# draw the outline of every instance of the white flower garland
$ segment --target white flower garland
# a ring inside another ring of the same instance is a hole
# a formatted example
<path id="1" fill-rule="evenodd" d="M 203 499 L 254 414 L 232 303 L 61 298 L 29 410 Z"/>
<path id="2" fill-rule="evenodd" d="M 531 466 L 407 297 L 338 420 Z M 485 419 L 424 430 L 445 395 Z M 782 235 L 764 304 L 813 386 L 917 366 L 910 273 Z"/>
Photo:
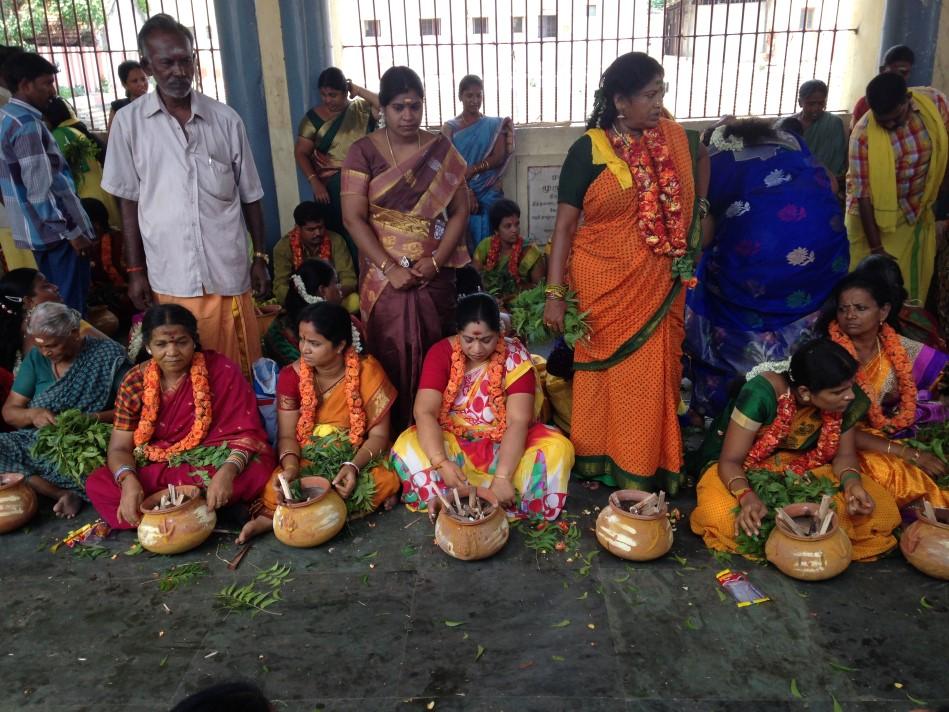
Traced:
<path id="1" fill-rule="evenodd" d="M 732 135 L 726 138 L 725 133 L 728 126 L 723 124 L 714 130 L 710 138 L 710 145 L 720 151 L 728 151 L 737 152 L 743 150 L 745 147 L 743 140 L 739 137 Z"/>
<path id="2" fill-rule="evenodd" d="M 291 278 L 295 289 L 299 296 L 308 304 L 315 304 L 325 302 L 325 299 L 317 295 L 312 295 L 307 292 L 305 285 L 299 274 L 294 274 Z M 351 323 L 352 345 L 357 353 L 362 353 L 363 349 L 360 334 L 355 324 Z"/>
<path id="3" fill-rule="evenodd" d="M 766 372 L 783 373 L 789 373 L 790 367 L 790 359 L 779 361 L 767 361 L 757 365 L 747 372 L 745 377 L 747 382 L 753 379 L 753 378 Z"/>

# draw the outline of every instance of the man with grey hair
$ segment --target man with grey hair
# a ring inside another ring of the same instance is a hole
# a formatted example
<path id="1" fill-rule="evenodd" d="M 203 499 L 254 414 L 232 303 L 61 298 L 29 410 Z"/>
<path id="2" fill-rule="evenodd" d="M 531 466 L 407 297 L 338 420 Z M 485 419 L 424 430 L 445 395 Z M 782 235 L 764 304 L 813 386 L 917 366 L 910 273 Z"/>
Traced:
<path id="1" fill-rule="evenodd" d="M 261 203 L 263 192 L 242 121 L 232 109 L 192 89 L 196 56 L 191 32 L 167 14 L 157 14 L 148 19 L 138 34 L 142 68 L 156 80 L 157 91 L 146 95 L 116 114 L 111 131 L 102 187 L 120 199 L 130 298 L 137 308 L 146 308 L 153 298 L 159 303 L 179 303 L 196 316 L 203 345 L 227 355 L 249 378 L 251 365 L 260 355 L 260 339 L 250 288 L 260 297 L 271 291 Z M 253 259 L 248 262 L 247 230 L 253 240 Z"/>

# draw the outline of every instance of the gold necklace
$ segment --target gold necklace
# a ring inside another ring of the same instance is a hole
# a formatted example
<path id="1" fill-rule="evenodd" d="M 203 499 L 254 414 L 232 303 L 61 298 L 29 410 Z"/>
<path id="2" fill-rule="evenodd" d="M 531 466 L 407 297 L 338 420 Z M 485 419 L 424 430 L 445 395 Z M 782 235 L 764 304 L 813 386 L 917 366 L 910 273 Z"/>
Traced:
<path id="1" fill-rule="evenodd" d="M 410 187 L 415 187 L 416 179 L 411 168 L 406 171 L 401 171 L 398 166 L 390 140 L 387 127 L 384 130 L 384 131 L 393 167 L 399 169 L 406 184 Z M 420 151 L 421 147 L 421 134 L 417 129 L 418 150 Z"/>

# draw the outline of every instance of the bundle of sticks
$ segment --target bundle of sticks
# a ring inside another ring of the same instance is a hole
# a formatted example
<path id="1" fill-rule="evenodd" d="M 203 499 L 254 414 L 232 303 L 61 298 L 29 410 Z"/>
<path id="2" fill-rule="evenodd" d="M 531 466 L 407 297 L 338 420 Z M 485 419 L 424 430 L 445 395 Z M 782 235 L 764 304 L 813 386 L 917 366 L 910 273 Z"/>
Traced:
<path id="1" fill-rule="evenodd" d="M 823 495 L 818 512 L 807 517 L 792 518 L 782 509 L 778 509 L 776 513 L 776 519 L 784 523 L 795 535 L 806 538 L 826 534 L 830 529 L 834 514 L 830 507 L 833 498 L 828 495 Z M 801 519 L 805 520 L 802 524 Z"/>
<path id="2" fill-rule="evenodd" d="M 169 508 L 181 505 L 187 498 L 184 492 L 179 490 L 172 484 L 168 484 L 167 492 L 163 494 L 159 504 L 153 508 L 153 511 Z"/>
<path id="3" fill-rule="evenodd" d="M 927 500 L 923 500 L 923 510 L 925 518 L 938 524 L 940 520 L 939 520 L 935 511 L 932 504 Z"/>
<path id="4" fill-rule="evenodd" d="M 463 500 L 457 488 L 450 489 L 451 498 L 447 497 L 436 487 L 435 492 L 447 514 L 464 521 L 480 521 L 489 516 L 494 509 L 492 505 L 483 500 L 477 495 L 476 488 L 469 486 L 468 496 Z"/>
<path id="5" fill-rule="evenodd" d="M 644 516 L 656 515 L 662 512 L 665 502 L 666 495 L 664 491 L 661 491 L 657 494 L 653 493 L 641 501 L 630 506 L 629 511 L 633 514 Z"/>
<path id="6" fill-rule="evenodd" d="M 316 497 L 323 492 L 321 488 L 309 488 L 305 489 L 298 486 L 298 490 L 299 496 L 295 496 L 290 483 L 282 472 L 278 474 L 278 479 L 280 487 L 285 499 L 288 503 L 303 502 Z"/>

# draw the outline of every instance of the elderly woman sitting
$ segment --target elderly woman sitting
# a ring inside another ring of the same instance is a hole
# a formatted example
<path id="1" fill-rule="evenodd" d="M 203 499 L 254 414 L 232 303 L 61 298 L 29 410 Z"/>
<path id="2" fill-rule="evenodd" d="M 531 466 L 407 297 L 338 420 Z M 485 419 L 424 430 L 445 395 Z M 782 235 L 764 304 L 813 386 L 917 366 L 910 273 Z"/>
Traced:
<path id="1" fill-rule="evenodd" d="M 81 336 L 79 314 L 63 304 L 48 302 L 35 306 L 29 319 L 28 330 L 36 345 L 23 360 L 2 410 L 3 419 L 18 430 L 0 434 L 0 472 L 22 472 L 35 491 L 55 499 L 54 511 L 58 516 L 71 518 L 80 510 L 84 493 L 74 480 L 61 474 L 47 462 L 35 460 L 30 453 L 39 429 L 55 423 L 58 414 L 73 408 L 94 415 L 103 422 L 112 422 L 112 406 L 117 388 L 128 366 L 124 350 L 114 341 Z"/>

